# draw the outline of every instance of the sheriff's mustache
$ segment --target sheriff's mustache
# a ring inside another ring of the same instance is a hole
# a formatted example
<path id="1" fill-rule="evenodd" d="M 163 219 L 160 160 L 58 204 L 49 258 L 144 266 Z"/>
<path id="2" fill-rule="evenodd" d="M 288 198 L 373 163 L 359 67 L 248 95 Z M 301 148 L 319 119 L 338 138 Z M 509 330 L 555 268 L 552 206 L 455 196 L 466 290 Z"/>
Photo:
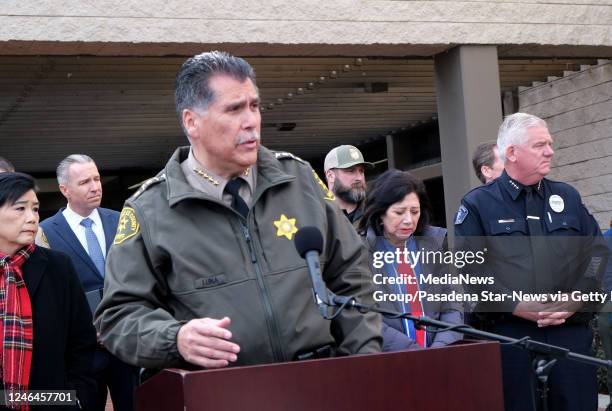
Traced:
<path id="1" fill-rule="evenodd" d="M 238 137 L 235 144 L 237 146 L 243 144 L 261 140 L 260 139 L 260 135 L 258 131 L 254 130 L 249 132 L 245 132 L 238 136 Z"/>

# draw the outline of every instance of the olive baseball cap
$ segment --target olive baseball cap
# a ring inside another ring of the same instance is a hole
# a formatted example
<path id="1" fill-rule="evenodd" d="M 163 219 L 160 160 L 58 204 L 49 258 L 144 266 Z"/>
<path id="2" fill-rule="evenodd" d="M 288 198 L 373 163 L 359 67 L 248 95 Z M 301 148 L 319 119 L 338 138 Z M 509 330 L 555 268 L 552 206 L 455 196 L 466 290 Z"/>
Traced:
<path id="1" fill-rule="evenodd" d="M 324 163 L 324 170 L 326 173 L 329 169 L 338 168 L 342 169 L 349 168 L 356 165 L 362 164 L 368 168 L 374 168 L 374 163 L 366 162 L 360 150 L 351 145 L 342 145 L 332 149 L 326 156 Z"/>

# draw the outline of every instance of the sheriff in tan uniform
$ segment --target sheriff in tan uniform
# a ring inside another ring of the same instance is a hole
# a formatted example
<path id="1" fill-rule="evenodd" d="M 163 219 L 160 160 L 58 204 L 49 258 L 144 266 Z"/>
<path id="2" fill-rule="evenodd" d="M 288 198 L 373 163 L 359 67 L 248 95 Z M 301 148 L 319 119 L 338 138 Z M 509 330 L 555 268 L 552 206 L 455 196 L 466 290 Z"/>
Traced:
<path id="1" fill-rule="evenodd" d="M 365 252 L 354 229 L 333 202 L 334 198 L 307 163 L 287 153 L 272 152 L 258 144 L 260 119 L 257 94 L 251 79 L 217 72 L 207 80 L 215 96 L 203 115 L 183 108 L 183 125 L 193 144 L 177 150 L 164 169 L 127 200 L 121 216 L 117 236 L 108 256 L 104 298 L 96 314 L 96 324 L 105 347 L 125 361 L 142 367 L 157 368 L 184 365 L 184 361 L 204 367 L 223 367 L 231 363 L 243 365 L 294 360 L 304 353 L 321 352 L 321 347 L 331 347 L 336 356 L 380 351 L 380 316 L 347 310 L 331 322 L 323 319 L 313 301 L 307 266 L 294 249 L 293 238 L 299 227 L 317 226 L 324 235 L 324 249 L 320 257 L 323 275 L 328 287 L 337 294 L 354 295 L 366 302 L 372 302 L 372 285 Z M 206 60 L 207 69 L 215 65 L 209 60 L 228 59 L 237 64 L 247 63 L 223 53 L 206 53 L 185 63 L 198 65 L 198 57 Z"/>

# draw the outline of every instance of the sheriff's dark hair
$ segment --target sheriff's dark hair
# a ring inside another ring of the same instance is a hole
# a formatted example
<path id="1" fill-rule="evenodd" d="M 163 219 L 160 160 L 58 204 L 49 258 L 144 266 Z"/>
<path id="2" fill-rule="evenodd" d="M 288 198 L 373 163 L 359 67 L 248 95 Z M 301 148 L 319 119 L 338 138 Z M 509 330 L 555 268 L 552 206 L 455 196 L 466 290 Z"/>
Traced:
<path id="1" fill-rule="evenodd" d="M 215 98 L 214 91 L 209 85 L 210 77 L 219 74 L 227 75 L 242 82 L 249 78 L 256 87 L 255 73 L 250 64 L 243 59 L 222 51 L 212 51 L 197 55 L 186 60 L 181 67 L 177 75 L 175 85 L 175 109 L 183 132 L 188 136 L 183 124 L 182 115 L 184 109 L 196 109 L 204 111 Z"/>

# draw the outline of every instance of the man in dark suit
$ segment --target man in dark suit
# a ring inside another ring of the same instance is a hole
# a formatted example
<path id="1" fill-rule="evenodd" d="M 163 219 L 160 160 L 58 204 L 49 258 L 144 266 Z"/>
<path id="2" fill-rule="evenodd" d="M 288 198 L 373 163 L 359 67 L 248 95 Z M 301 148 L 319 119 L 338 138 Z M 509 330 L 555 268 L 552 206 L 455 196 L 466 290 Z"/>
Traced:
<path id="1" fill-rule="evenodd" d="M 100 207 L 102 196 L 102 187 L 99 173 L 95 163 L 90 157 L 80 154 L 73 154 L 61 161 L 57 169 L 57 177 L 60 190 L 67 200 L 67 207 L 61 209 L 53 216 L 43 221 L 40 225 L 37 242 L 52 249 L 63 251 L 71 257 L 93 313 L 100 300 L 104 284 L 105 258 L 115 235 L 119 219 L 119 212 Z M 136 385 L 136 370 L 116 358 L 100 346 L 96 353 L 95 362 L 95 372 L 98 385 L 98 402 L 95 410 L 104 410 L 108 387 L 110 391 L 115 411 L 133 410 L 133 391 Z"/>

